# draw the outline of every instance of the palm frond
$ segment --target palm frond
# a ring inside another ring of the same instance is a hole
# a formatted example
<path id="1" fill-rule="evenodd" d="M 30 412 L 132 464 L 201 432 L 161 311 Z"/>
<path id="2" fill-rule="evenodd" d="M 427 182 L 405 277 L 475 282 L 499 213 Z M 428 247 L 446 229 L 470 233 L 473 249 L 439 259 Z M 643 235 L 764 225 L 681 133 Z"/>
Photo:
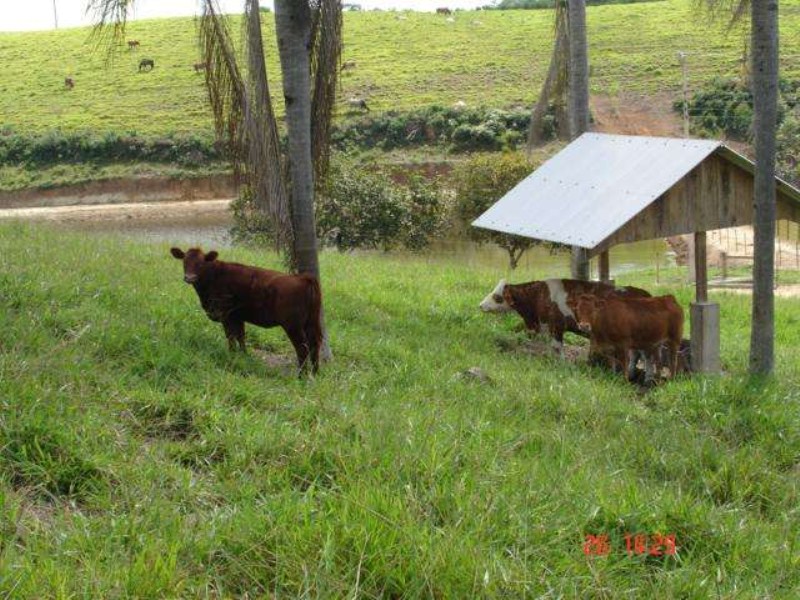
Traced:
<path id="1" fill-rule="evenodd" d="M 335 103 L 342 47 L 342 7 L 341 0 L 311 0 L 311 5 L 313 17 L 311 39 L 312 97 L 312 155 L 315 173 L 315 181 L 319 184 L 324 181 L 330 159 L 330 134 Z"/>
<path id="2" fill-rule="evenodd" d="M 87 6 L 86 13 L 92 15 L 92 20 L 95 24 L 92 30 L 91 38 L 97 48 L 105 48 L 109 61 L 124 39 L 129 10 L 134 6 L 134 0 L 89 0 Z"/>
<path id="3" fill-rule="evenodd" d="M 290 207 L 284 181 L 277 126 L 270 98 L 260 25 L 260 17 L 257 0 L 247 0 L 245 14 L 245 35 L 249 81 L 246 81 L 239 66 L 227 19 L 223 16 L 215 0 L 205 0 L 200 25 L 200 45 L 206 67 L 206 84 L 218 139 L 225 141 L 237 180 L 246 184 L 253 194 L 256 206 L 269 217 L 275 226 L 277 249 L 292 251 L 292 233 Z"/>
<path id="4" fill-rule="evenodd" d="M 725 20 L 729 29 L 746 22 L 749 16 L 750 0 L 695 0 L 699 8 L 711 16 L 712 20 Z"/>
<path id="5" fill-rule="evenodd" d="M 277 122 L 271 100 L 264 52 L 260 13 L 258 0 L 247 0 L 245 13 L 246 31 L 245 38 L 248 66 L 248 100 L 245 104 L 244 127 L 246 133 L 249 181 L 257 207 L 269 215 L 278 233 L 276 242 L 291 252 L 293 247 L 292 238 L 293 232 L 291 214 L 291 206 L 286 188 Z M 290 255 L 289 262 L 294 262 Z"/>

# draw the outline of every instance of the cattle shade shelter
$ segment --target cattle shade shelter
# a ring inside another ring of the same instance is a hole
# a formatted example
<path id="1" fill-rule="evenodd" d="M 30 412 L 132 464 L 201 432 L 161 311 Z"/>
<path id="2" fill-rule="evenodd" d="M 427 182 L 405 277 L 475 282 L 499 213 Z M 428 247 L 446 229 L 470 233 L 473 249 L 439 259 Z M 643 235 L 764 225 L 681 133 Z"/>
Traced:
<path id="1" fill-rule="evenodd" d="M 707 301 L 707 285 L 705 231 L 753 224 L 754 163 L 717 141 L 585 133 L 522 181 L 471 224 L 476 227 L 542 240 L 583 247 L 593 256 L 600 255 L 600 278 L 608 280 L 608 249 L 617 244 L 687 234 L 695 234 L 697 301 L 691 306 L 693 367 L 701 371 L 719 371 L 719 306 Z M 800 222 L 800 191 L 776 177 L 777 218 Z"/>

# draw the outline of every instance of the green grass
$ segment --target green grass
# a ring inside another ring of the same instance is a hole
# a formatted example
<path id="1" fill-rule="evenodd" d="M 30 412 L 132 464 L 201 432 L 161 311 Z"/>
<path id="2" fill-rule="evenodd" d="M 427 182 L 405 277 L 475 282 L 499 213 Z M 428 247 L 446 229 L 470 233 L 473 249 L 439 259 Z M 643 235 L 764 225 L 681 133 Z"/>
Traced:
<path id="1" fill-rule="evenodd" d="M 111 64 L 103 52 L 95 51 L 87 28 L 49 32 L 0 34 L 0 61 L 4 72 L 0 88 L 0 126 L 12 126 L 22 133 L 53 129 L 109 131 L 156 135 L 171 132 L 211 132 L 203 78 L 191 67 L 198 59 L 195 21 L 191 18 L 131 22 L 126 37 L 142 42 L 140 51 L 122 50 Z M 553 23 L 551 10 L 456 12 L 454 24 L 432 13 L 403 13 L 405 20 L 397 20 L 393 12 L 345 12 L 345 60 L 356 60 L 357 67 L 342 74 L 341 98 L 357 95 L 368 98 L 373 110 L 412 109 L 437 103 L 448 105 L 458 100 L 495 107 L 530 106 L 537 96 L 549 62 Z M 614 95 L 622 92 L 679 94 L 681 76 L 675 53 L 688 51 L 690 90 L 703 85 L 713 76 L 739 74 L 743 35 L 735 32 L 727 34 L 723 23 L 709 24 L 706 16 L 696 10 L 694 0 L 670 0 L 652 3 L 589 7 L 587 11 L 592 93 Z M 781 1 L 781 31 L 782 75 L 793 79 L 800 75 L 800 0 Z M 271 14 L 266 14 L 264 26 L 271 86 L 276 99 L 282 98 Z M 138 73 L 137 66 L 141 57 L 154 58 L 157 67 L 150 73 Z M 76 88 L 67 92 L 62 82 L 67 75 L 75 78 Z M 239 32 L 238 19 L 233 20 L 232 31 Z"/>
<path id="2" fill-rule="evenodd" d="M 613 376 L 553 359 L 500 349 L 518 346 L 517 319 L 481 315 L 476 305 L 501 274 L 431 257 L 325 253 L 322 257 L 326 313 L 336 358 L 313 380 L 299 380 L 257 357 L 228 354 L 220 327 L 206 319 L 166 245 L 145 245 L 18 224 L 0 225 L 0 571 L 0 594 L 16 598 L 308 597 L 377 597 L 796 598 L 800 588 L 798 465 L 800 458 L 800 339 L 797 300 L 777 300 L 778 373 L 774 382 L 749 384 L 745 376 L 749 298 L 722 294 L 722 352 L 728 375 L 677 380 L 643 395 Z M 675 533 L 679 547 L 678 558 L 628 557 L 624 551 L 624 533 Z M 279 330 L 249 330 L 250 347 L 289 355 L 290 346 Z M 616 546 L 608 558 L 588 558 L 581 552 L 585 533 L 608 534 Z M 629 274 L 623 282 L 674 292 L 685 306 L 692 291 L 677 284 L 654 288 L 652 273 Z M 277 258 L 239 248 L 223 252 L 223 258 L 279 266 Z M 493 381 L 484 384 L 457 376 L 471 365 L 483 368 Z M 513 280 L 533 279 L 535 271 L 514 273 Z"/>

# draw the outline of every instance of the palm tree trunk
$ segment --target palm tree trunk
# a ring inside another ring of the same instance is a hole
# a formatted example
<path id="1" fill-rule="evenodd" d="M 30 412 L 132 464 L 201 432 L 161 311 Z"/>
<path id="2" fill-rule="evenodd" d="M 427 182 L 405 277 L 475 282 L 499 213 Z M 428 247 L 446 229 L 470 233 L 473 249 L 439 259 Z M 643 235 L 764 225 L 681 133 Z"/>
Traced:
<path id="1" fill-rule="evenodd" d="M 774 367 L 774 259 L 776 216 L 775 166 L 778 86 L 778 0 L 753 0 L 751 4 L 751 34 L 752 60 L 751 77 L 754 100 L 755 189 L 754 206 L 754 255 L 750 366 L 750 374 L 770 374 Z"/>
<path id="2" fill-rule="evenodd" d="M 294 235 L 294 265 L 298 272 L 312 274 L 320 278 L 314 208 L 314 170 L 312 156 L 311 117 L 312 110 L 311 95 L 311 66 L 310 57 L 312 22 L 311 9 L 307 0 L 274 0 L 276 33 L 282 72 L 288 140 L 288 153 L 290 180 L 291 211 Z M 321 353 L 323 358 L 330 358 L 330 350 L 326 331 Z"/>
<path id="3" fill-rule="evenodd" d="M 568 0 L 569 80 L 569 107 L 570 137 L 573 141 L 589 129 L 589 78 L 586 21 L 586 11 L 585 0 Z M 589 280 L 589 265 L 588 252 L 583 248 L 574 245 L 572 249 L 571 272 L 573 279 Z"/>
<path id="4" fill-rule="evenodd" d="M 566 16 L 563 10 L 557 4 L 555 20 L 555 36 L 552 56 L 546 77 L 538 99 L 531 116 L 527 146 L 529 151 L 540 145 L 544 142 L 543 120 L 547 113 L 551 100 L 555 98 L 558 113 L 557 115 L 559 130 L 556 134 L 560 136 L 564 125 L 562 116 L 559 111 L 560 105 L 560 98 L 563 94 L 564 89 L 566 65 L 568 50 Z M 565 129 L 569 130 L 568 124 Z"/>

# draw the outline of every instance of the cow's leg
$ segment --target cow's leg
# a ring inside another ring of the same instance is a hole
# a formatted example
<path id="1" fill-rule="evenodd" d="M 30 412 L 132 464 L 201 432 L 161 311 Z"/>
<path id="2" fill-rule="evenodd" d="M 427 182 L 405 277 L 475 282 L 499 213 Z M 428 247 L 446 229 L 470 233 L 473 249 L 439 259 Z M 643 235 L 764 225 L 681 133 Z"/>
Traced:
<path id="1" fill-rule="evenodd" d="M 554 350 L 559 356 L 563 358 L 563 340 L 564 330 L 563 323 L 560 323 L 555 319 L 549 323 L 549 330 L 552 340 L 551 344 Z"/>
<path id="2" fill-rule="evenodd" d="M 241 352 L 246 352 L 245 341 L 245 333 L 244 322 L 236 319 L 229 318 L 222 323 L 229 346 L 229 350 L 233 352 L 236 350 L 237 343 Z"/>
<path id="3" fill-rule="evenodd" d="M 317 373 L 319 364 L 319 354 L 320 350 L 319 345 L 317 342 L 318 336 L 317 327 L 313 320 L 307 323 L 305 327 L 305 334 L 308 344 L 310 357 L 312 368 L 312 373 Z"/>
<path id="4" fill-rule="evenodd" d="M 676 341 L 669 341 L 670 364 L 670 377 L 675 377 L 677 374 L 678 363 L 678 359 L 680 348 L 680 340 Z"/>
<path id="5" fill-rule="evenodd" d="M 294 347 L 297 356 L 298 364 L 298 376 L 301 375 L 308 358 L 310 347 L 303 327 L 293 326 L 291 327 L 283 327 L 286 333 Z"/>

